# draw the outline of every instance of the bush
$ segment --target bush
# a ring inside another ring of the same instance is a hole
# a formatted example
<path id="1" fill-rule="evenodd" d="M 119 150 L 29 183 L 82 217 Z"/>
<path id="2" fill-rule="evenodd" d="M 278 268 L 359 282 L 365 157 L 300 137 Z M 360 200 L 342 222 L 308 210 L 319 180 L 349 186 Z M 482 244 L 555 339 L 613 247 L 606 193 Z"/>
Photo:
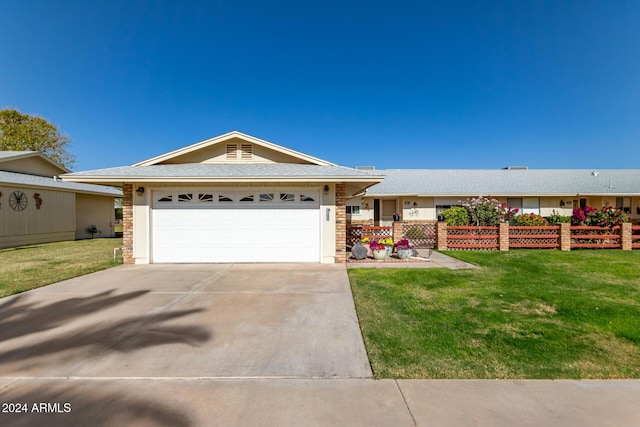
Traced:
<path id="1" fill-rule="evenodd" d="M 442 214 L 448 226 L 464 226 L 469 225 L 469 214 L 466 208 L 459 206 L 454 206 L 450 208 L 443 211 Z"/>
<path id="2" fill-rule="evenodd" d="M 571 217 L 558 214 L 555 210 L 553 210 L 551 215 L 546 218 L 548 222 L 549 225 L 557 225 L 561 223 L 570 223 L 571 221 Z"/>
<path id="3" fill-rule="evenodd" d="M 502 204 L 497 200 L 482 196 L 476 198 L 468 199 L 467 203 L 463 205 L 469 211 L 470 222 L 477 226 L 492 226 L 497 225 L 500 221 Z"/>
<path id="4" fill-rule="evenodd" d="M 515 217 L 515 225 L 522 226 L 543 226 L 547 225 L 547 220 L 543 217 L 533 213 L 525 214 Z"/>
<path id="5" fill-rule="evenodd" d="M 619 225 L 625 222 L 629 222 L 628 216 L 619 208 L 610 206 L 606 206 L 599 210 L 588 206 L 583 209 L 574 209 L 571 221 L 572 225 L 592 226 L 609 227 Z"/>

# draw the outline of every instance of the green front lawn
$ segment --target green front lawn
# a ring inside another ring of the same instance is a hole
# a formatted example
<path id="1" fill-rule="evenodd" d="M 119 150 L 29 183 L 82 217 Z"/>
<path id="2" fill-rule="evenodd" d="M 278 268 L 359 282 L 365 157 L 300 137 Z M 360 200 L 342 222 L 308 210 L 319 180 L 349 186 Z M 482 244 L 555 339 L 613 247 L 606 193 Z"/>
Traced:
<path id="1" fill-rule="evenodd" d="M 11 295 L 81 275 L 86 274 L 121 264 L 121 261 L 113 263 L 113 248 L 122 246 L 122 239 L 108 238 L 50 243 L 4 249 L 0 249 L 0 297 Z"/>
<path id="2" fill-rule="evenodd" d="M 609 250 L 569 252 L 514 250 L 507 252 L 446 252 L 451 256 L 484 267 L 472 270 L 416 269 L 350 269 L 349 273 L 359 318 L 372 367 L 377 378 L 640 378 L 640 252 Z"/>

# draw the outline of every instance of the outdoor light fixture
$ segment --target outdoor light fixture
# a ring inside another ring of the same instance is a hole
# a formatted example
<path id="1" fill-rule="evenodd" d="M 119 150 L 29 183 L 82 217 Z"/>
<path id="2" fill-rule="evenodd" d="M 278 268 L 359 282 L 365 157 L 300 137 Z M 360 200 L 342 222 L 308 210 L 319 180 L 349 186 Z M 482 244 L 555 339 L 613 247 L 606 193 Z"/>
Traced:
<path id="1" fill-rule="evenodd" d="M 560 200 L 560 207 L 564 208 L 566 205 L 565 201 L 564 200 Z"/>
<path id="2" fill-rule="evenodd" d="M 416 208 L 417 208 L 418 204 L 415 200 L 413 203 L 413 207 Z"/>
<path id="3" fill-rule="evenodd" d="M 324 187 L 324 193 L 325 195 L 329 193 L 329 187 L 330 186 L 326 185 Z"/>
<path id="4" fill-rule="evenodd" d="M 145 191 L 144 187 L 141 186 L 136 189 L 136 192 L 138 196 L 143 196 Z"/>

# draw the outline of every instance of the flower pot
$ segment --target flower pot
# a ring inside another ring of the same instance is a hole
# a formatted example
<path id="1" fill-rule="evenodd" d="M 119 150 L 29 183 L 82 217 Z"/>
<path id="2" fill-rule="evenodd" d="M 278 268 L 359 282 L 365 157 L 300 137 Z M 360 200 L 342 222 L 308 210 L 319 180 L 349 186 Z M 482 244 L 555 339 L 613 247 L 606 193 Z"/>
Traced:
<path id="1" fill-rule="evenodd" d="M 388 255 L 388 253 L 387 249 L 380 249 L 376 250 L 373 250 L 372 252 L 373 258 L 377 260 L 381 260 L 385 259 Z"/>
<path id="2" fill-rule="evenodd" d="M 398 258 L 402 259 L 406 259 L 410 258 L 413 254 L 413 249 L 398 249 L 397 252 Z"/>

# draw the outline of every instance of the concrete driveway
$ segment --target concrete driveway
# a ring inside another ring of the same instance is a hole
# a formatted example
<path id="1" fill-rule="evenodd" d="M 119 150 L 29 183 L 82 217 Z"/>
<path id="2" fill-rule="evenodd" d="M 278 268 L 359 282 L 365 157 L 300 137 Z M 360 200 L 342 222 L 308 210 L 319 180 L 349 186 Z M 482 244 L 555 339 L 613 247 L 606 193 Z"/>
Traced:
<path id="1" fill-rule="evenodd" d="M 255 265 L 163 265 L 123 266 L 80 277 L 0 300 L 0 377 L 9 378 L 201 378 L 366 378 L 372 375 L 364 347 L 344 265 L 283 265 L 259 264 Z"/>

